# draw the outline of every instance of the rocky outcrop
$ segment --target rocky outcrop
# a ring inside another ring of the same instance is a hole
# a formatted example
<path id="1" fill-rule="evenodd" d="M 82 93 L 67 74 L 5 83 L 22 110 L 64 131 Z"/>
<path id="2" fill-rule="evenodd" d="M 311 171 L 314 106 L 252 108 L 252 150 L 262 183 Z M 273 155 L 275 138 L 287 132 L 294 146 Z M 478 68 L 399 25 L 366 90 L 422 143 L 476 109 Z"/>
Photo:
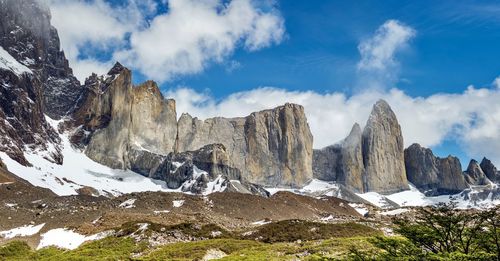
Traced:
<path id="1" fill-rule="evenodd" d="M 72 126 L 76 128 L 70 140 L 84 149 L 88 156 L 98 162 L 114 168 L 133 169 L 145 175 L 157 175 L 154 170 L 158 161 L 154 155 L 166 156 L 173 152 L 177 156 L 184 152 L 196 151 L 210 144 L 222 144 L 227 152 L 227 166 L 241 171 L 242 180 L 252 183 L 270 186 L 300 186 L 312 179 L 312 138 L 302 106 L 289 104 L 272 109 L 254 113 L 244 118 L 212 118 L 203 121 L 184 113 L 177 122 L 175 101 L 164 99 L 156 84 L 150 81 L 136 87 L 132 86 L 130 71 L 117 63 L 107 75 L 99 77 L 95 75 L 86 80 L 87 91 L 73 116 Z M 218 173 L 214 168 L 210 173 Z"/>
<path id="2" fill-rule="evenodd" d="M 287 104 L 276 108 L 254 113 L 244 118 L 213 118 L 202 121 L 187 114 L 183 114 L 179 120 L 178 127 L 177 151 L 193 150 L 207 143 L 221 143 L 227 148 L 234 167 L 240 169 L 246 180 L 253 183 L 269 186 L 302 186 L 312 178 L 312 138 L 302 106 L 293 104 Z"/>
<path id="3" fill-rule="evenodd" d="M 469 164 L 467 170 L 464 172 L 466 181 L 470 184 L 473 185 L 487 185 L 491 184 L 491 182 L 487 177 L 481 168 L 479 163 L 476 160 L 472 159 Z"/>
<path id="4" fill-rule="evenodd" d="M 500 173 L 494 165 L 489 159 L 485 158 L 483 158 L 480 164 L 480 167 L 489 180 L 496 183 L 500 183 Z"/>
<path id="5" fill-rule="evenodd" d="M 435 156 L 430 149 L 421 147 L 419 144 L 413 144 L 404 151 L 405 159 L 406 172 L 409 181 L 428 196 L 434 196 L 446 194 L 453 194 L 458 193 L 469 187 L 462 172 L 460 162 L 458 158 L 450 156 L 446 158 L 440 158 Z"/>
<path id="6" fill-rule="evenodd" d="M 15 160 L 24 165 L 30 165 L 23 153 L 28 150 L 32 153 L 42 154 L 46 159 L 61 164 L 63 160 L 60 150 L 60 139 L 57 133 L 47 122 L 45 115 L 58 119 L 67 114 L 75 105 L 83 90 L 78 81 L 73 75 L 64 54 L 61 50 L 57 30 L 49 24 L 51 17 L 49 9 L 42 1 L 26 0 L 1 0 L 0 5 L 0 149 Z"/>
<path id="7" fill-rule="evenodd" d="M 384 193 L 393 193 L 409 189 L 407 182 L 404 160 L 404 144 L 400 126 L 394 113 L 388 104 L 384 100 L 379 100 L 373 107 L 371 114 L 363 131 L 362 138 L 363 161 L 365 170 L 364 191 L 374 191 Z"/>
<path id="8" fill-rule="evenodd" d="M 404 166 L 404 145 L 400 126 L 394 113 L 386 101 L 380 100 L 373 107 L 371 114 L 363 131 L 358 124 L 354 125 L 348 137 L 338 144 L 314 151 L 313 166 L 314 177 L 323 180 L 334 181 L 345 186 L 352 191 L 360 193 L 368 192 L 393 193 L 409 189 Z"/>
<path id="9" fill-rule="evenodd" d="M 351 190 L 358 193 L 364 192 L 363 183 L 363 179 L 364 169 L 361 142 L 362 133 L 359 124 L 356 123 L 353 127 L 348 137 L 338 144 L 333 145 L 319 150 L 314 150 L 313 155 L 313 172 L 315 177 L 322 180 L 336 181 L 338 183 L 345 186 Z"/>
<path id="10" fill-rule="evenodd" d="M 0 3 L 0 45 L 19 62 L 32 70 L 40 84 L 42 107 L 42 111 L 54 119 L 58 119 L 67 114 L 74 106 L 82 92 L 79 81 L 73 75 L 63 51 L 61 51 L 59 39 L 57 31 L 50 23 L 51 15 L 48 7 L 42 1 L 26 0 L 2 0 Z"/>

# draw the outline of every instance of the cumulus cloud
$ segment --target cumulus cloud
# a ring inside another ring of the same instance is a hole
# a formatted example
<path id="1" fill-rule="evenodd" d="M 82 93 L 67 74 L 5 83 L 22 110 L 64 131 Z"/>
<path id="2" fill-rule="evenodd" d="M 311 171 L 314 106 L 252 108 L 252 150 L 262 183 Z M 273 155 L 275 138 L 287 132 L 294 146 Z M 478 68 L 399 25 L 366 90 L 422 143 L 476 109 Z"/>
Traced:
<path id="1" fill-rule="evenodd" d="M 266 13 L 256 7 L 251 0 L 232 0 L 227 5 L 219 1 L 170 0 L 168 13 L 158 16 L 152 21 L 150 26 L 145 30 L 132 34 L 130 42 L 131 48 L 117 53 L 116 59 L 121 60 L 142 72 L 146 76 L 161 81 L 167 80 L 179 75 L 192 74 L 200 72 L 206 67 L 209 62 L 222 62 L 228 55 L 232 54 L 240 42 L 244 39 L 244 46 L 248 49 L 253 51 L 281 41 L 284 33 L 283 18 L 276 12 Z"/>
<path id="2" fill-rule="evenodd" d="M 132 0 L 124 1 L 122 5 L 114 6 L 103 0 L 51 0 L 52 22 L 58 29 L 63 47 L 79 79 L 83 80 L 90 72 L 103 73 L 114 60 L 118 60 L 154 80 L 162 82 L 180 75 L 193 74 L 203 71 L 210 63 L 223 63 L 237 48 L 242 47 L 250 51 L 255 51 L 280 42 L 285 32 L 283 18 L 276 9 L 268 8 L 264 12 L 254 0 L 234 0 L 230 1 L 214 0 L 171 0 L 164 2 L 168 7 L 167 13 L 157 14 L 158 2 L 151 0 L 144 1 Z M 107 60 L 101 59 L 108 56 Z"/>
<path id="3" fill-rule="evenodd" d="M 126 45 L 125 38 L 126 34 L 139 28 L 144 25 L 144 16 L 152 12 L 154 8 L 154 1 L 150 0 L 137 2 L 134 0 L 129 0 L 125 5 L 117 7 L 113 7 L 103 0 L 85 1 L 61 0 L 49 0 L 52 17 L 52 23 L 58 30 L 62 47 L 74 70 L 75 75 L 81 80 L 88 76 L 93 72 L 100 74 L 105 73 L 113 61 L 104 61 L 97 59 L 99 54 L 109 52 Z M 90 51 L 90 55 L 86 53 Z"/>
<path id="4" fill-rule="evenodd" d="M 496 101 L 500 100 L 500 89 L 475 88 L 470 86 L 464 92 L 456 94 L 437 94 L 427 97 L 412 97 L 397 89 L 386 91 L 367 91 L 348 97 L 344 94 L 339 92 L 323 94 L 311 91 L 301 92 L 269 87 L 265 87 L 243 92 L 236 93 L 218 101 L 208 93 L 200 93 L 188 88 L 183 88 L 167 91 L 165 95 L 176 99 L 179 113 L 188 112 L 193 115 L 202 118 L 218 116 L 233 117 L 248 115 L 252 112 L 278 106 L 288 102 L 298 103 L 304 106 L 310 127 L 314 137 L 314 147 L 319 148 L 336 143 L 346 137 L 355 121 L 364 126 L 370 113 L 372 105 L 379 99 L 385 99 L 391 105 L 397 116 L 401 125 L 406 147 L 416 142 L 429 148 L 438 145 L 448 138 L 456 138 L 470 156 L 479 159 L 485 155 L 500 165 L 500 108 L 500 104 Z"/>

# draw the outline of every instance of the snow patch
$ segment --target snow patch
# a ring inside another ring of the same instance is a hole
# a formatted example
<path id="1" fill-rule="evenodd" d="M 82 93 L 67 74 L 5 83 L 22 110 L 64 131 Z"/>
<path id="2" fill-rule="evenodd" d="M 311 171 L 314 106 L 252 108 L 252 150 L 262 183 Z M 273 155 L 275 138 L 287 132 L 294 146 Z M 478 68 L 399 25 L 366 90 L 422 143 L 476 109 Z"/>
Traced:
<path id="1" fill-rule="evenodd" d="M 83 243 L 87 241 L 99 240 L 108 236 L 113 232 L 111 231 L 107 231 L 96 234 L 89 236 L 85 236 L 68 229 L 60 228 L 50 230 L 42 235 L 40 242 L 37 248 L 38 249 L 50 246 L 55 246 L 61 248 L 72 250 L 77 248 Z"/>
<path id="2" fill-rule="evenodd" d="M 252 225 L 259 226 L 271 223 L 271 221 L 267 220 L 262 220 L 258 221 L 251 223 Z"/>
<path id="3" fill-rule="evenodd" d="M 135 204 L 136 199 L 129 199 L 123 202 L 119 205 L 120 208 L 124 208 L 128 209 L 129 208 L 133 208 L 135 207 L 134 202 Z"/>
<path id="4" fill-rule="evenodd" d="M 173 202 L 172 200 L 173 206 L 173 207 L 178 208 L 184 205 L 185 201 L 186 200 L 174 200 Z"/>
<path id="5" fill-rule="evenodd" d="M 21 237 L 30 236 L 36 234 L 44 227 L 45 223 L 36 226 L 32 225 L 27 225 L 9 230 L 0 232 L 0 237 L 7 238 L 5 239 L 10 239 L 16 237 Z"/>
<path id="6" fill-rule="evenodd" d="M 361 204 L 350 203 L 349 206 L 350 206 L 356 210 L 357 212 L 363 216 L 365 216 L 368 212 L 369 214 L 369 210 L 366 208 Z"/>
<path id="7" fill-rule="evenodd" d="M 20 63 L 13 57 L 4 49 L 0 45 L 0 68 L 3 69 L 11 71 L 18 75 L 22 74 L 23 73 L 28 73 L 32 74 L 32 71 L 27 67 Z"/>

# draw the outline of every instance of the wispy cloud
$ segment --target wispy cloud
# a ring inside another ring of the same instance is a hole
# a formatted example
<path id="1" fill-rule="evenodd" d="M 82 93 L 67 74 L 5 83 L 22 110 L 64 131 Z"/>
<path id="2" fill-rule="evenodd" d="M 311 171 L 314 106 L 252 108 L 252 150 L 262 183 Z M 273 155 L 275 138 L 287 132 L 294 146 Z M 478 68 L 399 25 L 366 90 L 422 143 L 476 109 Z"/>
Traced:
<path id="1" fill-rule="evenodd" d="M 399 65 L 395 57 L 398 51 L 406 47 L 409 41 L 416 35 L 416 31 L 412 28 L 396 20 L 388 20 L 376 30 L 375 34 L 371 37 L 362 41 L 358 46 L 358 48 L 361 58 L 357 65 L 358 72 L 364 87 L 386 88 L 391 87 L 386 84 L 394 84 L 399 71 Z M 365 86 L 368 82 L 369 86 Z"/>

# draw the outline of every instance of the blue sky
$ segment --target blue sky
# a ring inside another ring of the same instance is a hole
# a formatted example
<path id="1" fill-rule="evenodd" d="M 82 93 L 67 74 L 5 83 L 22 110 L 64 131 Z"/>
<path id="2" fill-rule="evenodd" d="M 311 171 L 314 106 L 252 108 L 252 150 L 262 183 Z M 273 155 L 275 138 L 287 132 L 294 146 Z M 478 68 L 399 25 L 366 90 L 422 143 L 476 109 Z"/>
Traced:
<path id="1" fill-rule="evenodd" d="M 376 29 L 388 19 L 396 19 L 415 29 L 417 34 L 410 44 L 410 48 L 397 56 L 401 66 L 401 73 L 396 86 L 414 96 L 426 96 L 439 92 L 462 92 L 464 88 L 470 84 L 481 86 L 489 85 L 500 72 L 500 11 L 500 4 L 495 1 L 329 1 L 314 0 L 310 1 L 280 1 L 278 7 L 285 20 L 286 37 L 281 44 L 255 52 L 250 52 L 238 48 L 229 61 L 236 61 L 241 65 L 236 69 L 231 71 L 227 68 L 232 63 L 211 64 L 205 72 L 194 75 L 181 76 L 172 81 L 164 82 L 163 89 L 182 84 L 200 90 L 209 89 L 217 97 L 261 86 L 275 86 L 295 90 L 315 90 L 319 92 L 341 91 L 349 93 L 356 91 L 356 64 L 360 59 L 357 47 L 361 40 L 371 36 Z M 493 9 L 497 8 L 497 16 L 492 15 Z M 146 77 L 136 77 L 139 83 Z"/>
<path id="2" fill-rule="evenodd" d="M 252 111 L 278 105 L 287 101 L 301 103 L 306 109 L 317 147 L 336 142 L 346 135 L 354 122 L 365 123 L 372 103 L 379 98 L 387 99 L 400 119 L 406 141 L 417 142 L 430 147 L 440 156 L 458 155 L 465 165 L 472 156 L 479 160 L 484 154 L 500 165 L 500 109 L 495 99 L 500 97 L 500 79 L 496 88 L 494 82 L 500 74 L 500 3 L 496 1 L 426 1 L 341 1 L 311 0 L 307 1 L 237 0 L 149 0 L 143 1 L 69 0 L 54 0 L 52 6 L 53 22 L 59 31 L 63 47 L 75 71 L 85 75 L 92 71 L 104 73 L 116 59 L 133 69 L 135 84 L 151 78 L 159 83 L 166 96 L 176 98 L 179 112 L 187 111 L 199 117 L 222 116 L 243 116 Z M 375 73 L 360 70 L 360 61 L 364 58 L 359 47 L 364 43 L 378 44 L 373 39 L 385 36 L 380 32 L 391 20 L 396 24 L 396 30 L 406 30 L 407 38 L 400 38 L 383 62 L 389 64 Z M 247 13 L 235 13 L 236 20 L 231 20 L 231 15 L 224 16 L 227 6 L 241 6 Z M 254 17 L 246 23 L 238 15 L 249 13 Z M 216 3 L 211 14 L 210 6 L 200 9 L 203 3 Z M 79 10 L 80 18 L 67 10 Z M 196 44 L 201 38 L 206 46 L 200 47 Z M 268 27 L 256 27 L 263 20 Z"/>

